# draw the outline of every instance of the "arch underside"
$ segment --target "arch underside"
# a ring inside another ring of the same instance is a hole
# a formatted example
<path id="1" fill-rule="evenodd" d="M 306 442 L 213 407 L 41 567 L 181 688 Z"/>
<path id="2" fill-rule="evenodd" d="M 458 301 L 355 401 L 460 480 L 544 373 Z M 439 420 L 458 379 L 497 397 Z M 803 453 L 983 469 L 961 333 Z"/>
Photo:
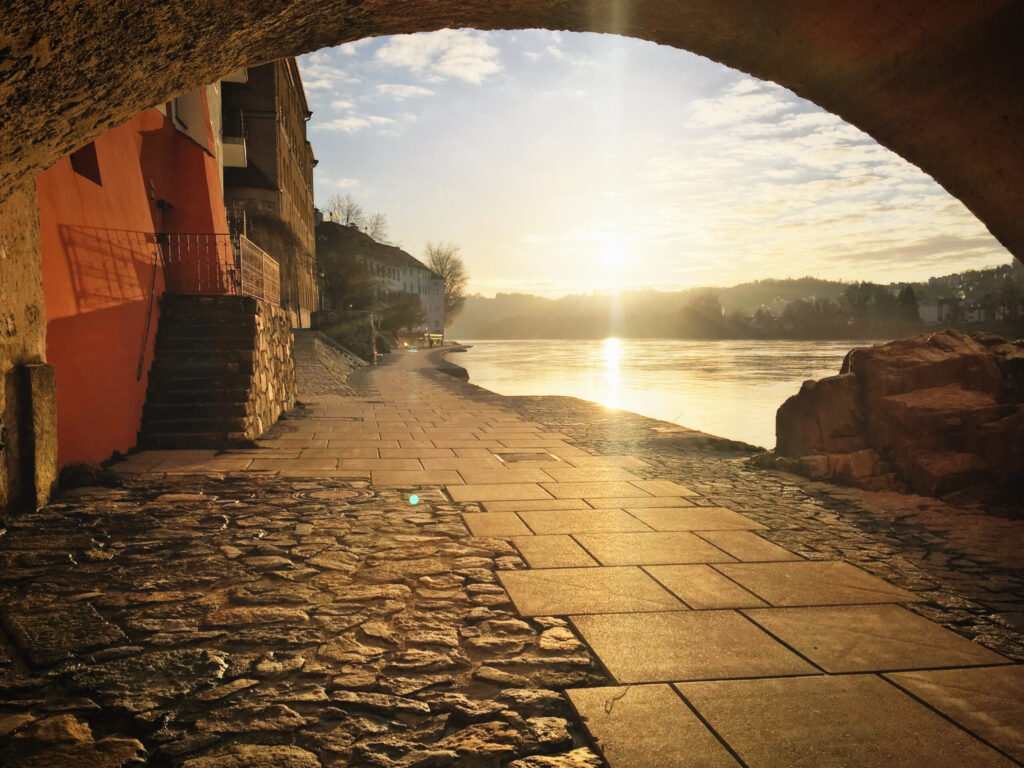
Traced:
<path id="1" fill-rule="evenodd" d="M 687 50 L 782 85 L 847 120 L 927 172 L 969 208 L 1014 255 L 1024 256 L 1024 101 L 1020 98 L 1024 69 L 1024 4 L 1010 0 L 849 0 L 845 2 L 737 0 L 451 0 L 134 0 L 129 4 L 92 0 L 25 0 L 5 10 L 0 41 L 0 190 L 2 196 L 74 149 L 148 107 L 239 68 L 365 37 L 463 27 L 494 29 L 540 28 L 621 34 Z"/>

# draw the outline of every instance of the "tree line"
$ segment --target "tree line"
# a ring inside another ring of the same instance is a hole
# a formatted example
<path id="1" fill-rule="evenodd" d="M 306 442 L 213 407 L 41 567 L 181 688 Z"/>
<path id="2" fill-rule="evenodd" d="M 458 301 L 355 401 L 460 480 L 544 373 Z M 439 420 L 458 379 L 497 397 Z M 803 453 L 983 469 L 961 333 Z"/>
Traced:
<path id="1" fill-rule="evenodd" d="M 365 256 L 387 269 L 394 263 L 401 264 L 407 255 L 396 245 L 388 241 L 388 227 L 386 215 L 382 213 L 366 214 L 361 204 L 350 195 L 331 197 L 324 209 L 324 220 L 339 227 L 319 226 L 317 233 L 317 252 L 323 293 L 327 304 L 337 312 L 372 315 L 374 325 L 392 336 L 405 329 L 418 327 L 425 319 L 426 313 L 418 293 L 382 290 L 389 274 L 374 272 L 373 262 L 367 263 Z M 450 324 L 465 302 L 468 274 L 458 245 L 451 242 L 427 242 L 423 252 L 423 263 L 443 280 L 446 324 Z M 360 240 L 353 232 L 360 233 L 370 240 Z"/>
<path id="2" fill-rule="evenodd" d="M 986 317 L 999 319 L 985 324 L 986 329 L 1011 336 L 1024 331 L 1024 265 L 1014 264 L 934 278 L 924 282 L 883 285 L 871 282 L 846 283 L 808 278 L 757 281 L 729 287 L 667 292 L 645 289 L 608 294 L 581 294 L 552 299 L 521 294 L 500 294 L 493 298 L 471 296 L 451 332 L 461 338 L 598 338 L 616 336 L 639 338 L 765 338 L 828 339 L 893 337 L 916 333 L 928 328 L 919 311 L 927 301 L 934 312 L 937 299 L 945 299 L 964 308 L 962 317 L 955 313 L 945 321 L 950 325 L 966 324 L 967 306 L 987 307 Z"/>

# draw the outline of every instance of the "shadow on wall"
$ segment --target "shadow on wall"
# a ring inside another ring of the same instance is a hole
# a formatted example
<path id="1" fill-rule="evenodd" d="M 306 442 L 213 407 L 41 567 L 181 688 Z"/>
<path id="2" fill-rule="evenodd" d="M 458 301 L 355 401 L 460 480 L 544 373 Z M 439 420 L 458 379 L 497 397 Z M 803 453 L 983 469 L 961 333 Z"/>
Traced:
<path id="1" fill-rule="evenodd" d="M 86 226 L 58 225 L 58 231 L 61 245 L 66 257 L 77 310 L 81 313 L 114 307 L 123 303 L 148 300 L 152 293 L 155 266 L 159 257 L 159 251 L 153 233 Z"/>

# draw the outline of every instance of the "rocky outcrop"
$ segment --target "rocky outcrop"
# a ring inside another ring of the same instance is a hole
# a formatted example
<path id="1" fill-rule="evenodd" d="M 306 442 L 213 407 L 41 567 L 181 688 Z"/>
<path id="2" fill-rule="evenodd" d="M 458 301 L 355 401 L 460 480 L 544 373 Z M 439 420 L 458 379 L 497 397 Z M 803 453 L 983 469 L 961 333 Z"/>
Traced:
<path id="1" fill-rule="evenodd" d="M 1024 341 L 1011 342 L 989 334 L 969 335 L 953 330 L 852 350 L 845 358 L 839 376 L 808 382 L 777 411 L 777 449 L 759 462 L 808 476 L 876 490 L 907 490 L 924 495 L 941 496 L 957 493 L 983 497 L 1021 498 L 1024 493 Z"/>

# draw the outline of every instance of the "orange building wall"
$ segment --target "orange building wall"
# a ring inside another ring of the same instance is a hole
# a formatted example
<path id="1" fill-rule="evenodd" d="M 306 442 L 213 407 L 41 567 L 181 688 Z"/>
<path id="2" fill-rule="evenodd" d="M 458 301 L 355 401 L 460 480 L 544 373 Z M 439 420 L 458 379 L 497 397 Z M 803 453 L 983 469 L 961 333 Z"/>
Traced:
<path id="1" fill-rule="evenodd" d="M 159 316 L 159 298 L 165 284 L 150 236 L 155 232 L 228 232 L 217 160 L 174 127 L 170 119 L 154 108 L 101 136 L 94 142 L 100 173 L 100 185 L 75 172 L 67 157 L 37 177 L 44 290 L 47 320 L 47 361 L 56 368 L 59 466 L 78 461 L 99 462 L 136 445 Z M 170 207 L 157 206 L 162 198 Z M 213 146 L 209 129 L 207 146 Z"/>

